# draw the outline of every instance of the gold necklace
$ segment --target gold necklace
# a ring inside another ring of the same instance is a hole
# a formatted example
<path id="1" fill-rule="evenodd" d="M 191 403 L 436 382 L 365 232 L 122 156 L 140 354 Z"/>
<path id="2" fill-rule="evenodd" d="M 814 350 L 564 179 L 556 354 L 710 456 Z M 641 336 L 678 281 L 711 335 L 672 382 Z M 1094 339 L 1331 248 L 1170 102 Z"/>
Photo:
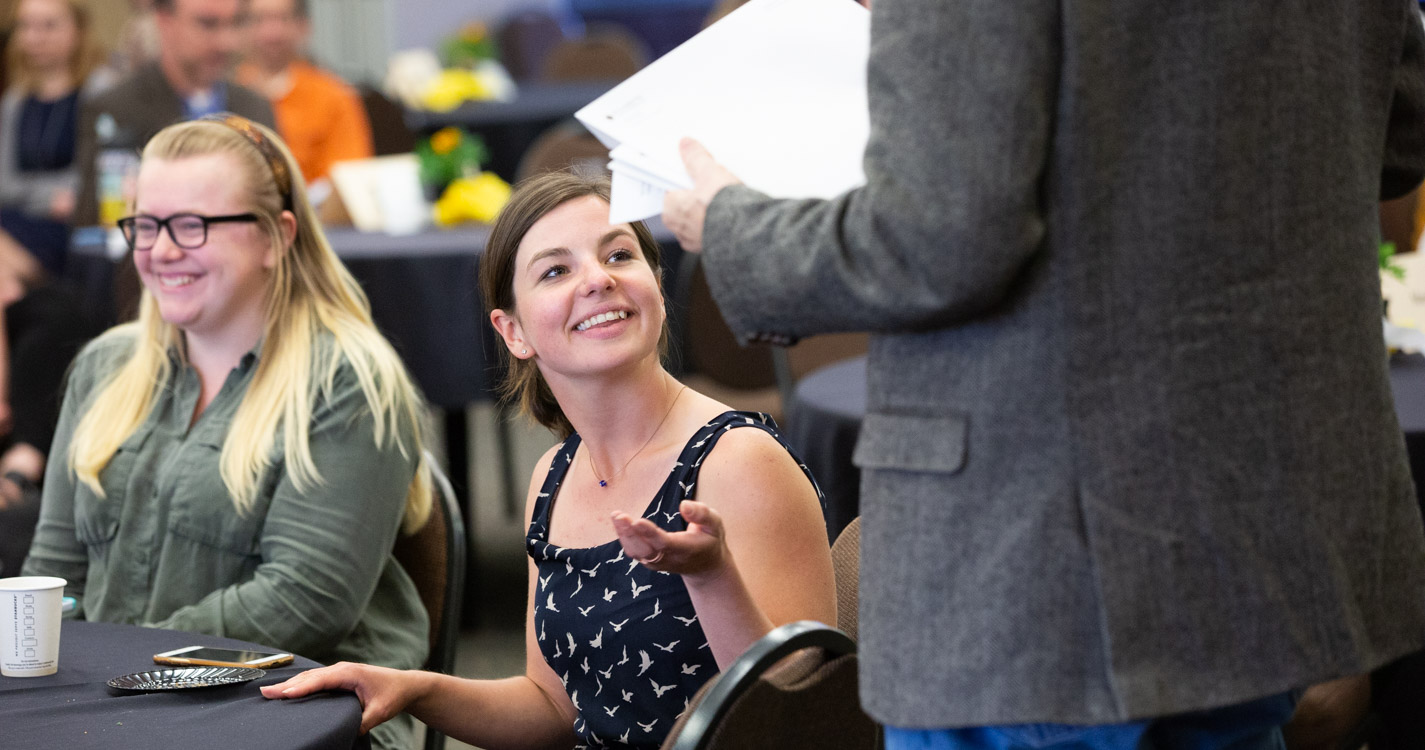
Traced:
<path id="1" fill-rule="evenodd" d="M 674 407 L 687 387 L 683 384 L 655 429 L 641 447 L 631 455 L 624 465 L 614 472 L 606 479 L 600 475 L 596 466 L 592 459 L 592 450 L 586 446 L 586 459 L 598 482 L 600 487 L 607 487 L 609 482 L 623 472 L 631 462 L 635 458 L 641 453 L 658 433 L 670 415 Z"/>

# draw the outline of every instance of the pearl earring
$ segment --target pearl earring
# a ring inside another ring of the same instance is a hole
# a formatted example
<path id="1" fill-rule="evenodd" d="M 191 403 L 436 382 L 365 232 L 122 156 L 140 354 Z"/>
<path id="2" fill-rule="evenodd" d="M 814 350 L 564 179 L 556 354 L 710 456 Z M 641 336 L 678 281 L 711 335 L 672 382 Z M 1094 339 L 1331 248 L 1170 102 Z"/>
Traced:
<path id="1" fill-rule="evenodd" d="M 522 349 L 521 352 L 522 355 L 528 355 L 529 353 L 528 349 Z"/>

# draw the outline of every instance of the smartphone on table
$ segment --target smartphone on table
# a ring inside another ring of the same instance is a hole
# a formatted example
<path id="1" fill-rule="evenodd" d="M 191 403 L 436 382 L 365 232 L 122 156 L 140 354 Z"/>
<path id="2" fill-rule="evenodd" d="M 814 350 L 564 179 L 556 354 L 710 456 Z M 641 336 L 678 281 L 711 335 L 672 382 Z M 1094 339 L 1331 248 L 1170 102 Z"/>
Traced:
<path id="1" fill-rule="evenodd" d="M 157 654 L 153 656 L 155 663 L 185 666 L 201 665 L 210 666 L 269 668 L 283 666 L 291 663 L 295 657 L 289 653 L 268 652 L 253 650 L 243 650 L 194 646 L 182 648 Z"/>

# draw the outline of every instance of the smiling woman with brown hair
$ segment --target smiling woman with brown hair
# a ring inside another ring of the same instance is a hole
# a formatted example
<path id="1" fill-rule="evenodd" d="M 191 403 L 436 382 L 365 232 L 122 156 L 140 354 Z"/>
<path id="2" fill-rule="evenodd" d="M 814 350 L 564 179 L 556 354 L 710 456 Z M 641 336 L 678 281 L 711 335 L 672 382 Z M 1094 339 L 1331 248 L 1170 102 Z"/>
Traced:
<path id="1" fill-rule="evenodd" d="M 369 728 L 404 710 L 445 733 L 482 747 L 658 746 L 700 686 L 775 626 L 802 619 L 835 620 L 835 595 L 829 551 L 816 487 L 765 415 L 737 411 L 682 386 L 661 364 L 666 328 L 659 248 L 644 225 L 610 223 L 608 182 L 552 172 L 522 184 L 498 218 L 481 263 L 481 285 L 492 322 L 504 344 L 508 369 L 506 395 L 562 439 L 534 468 L 527 497 L 529 573 L 525 674 L 501 681 L 475 681 L 422 672 L 402 672 L 348 664 L 310 672 L 263 690 L 269 698 L 292 698 L 325 689 L 354 689 L 364 702 L 363 728 Z"/>

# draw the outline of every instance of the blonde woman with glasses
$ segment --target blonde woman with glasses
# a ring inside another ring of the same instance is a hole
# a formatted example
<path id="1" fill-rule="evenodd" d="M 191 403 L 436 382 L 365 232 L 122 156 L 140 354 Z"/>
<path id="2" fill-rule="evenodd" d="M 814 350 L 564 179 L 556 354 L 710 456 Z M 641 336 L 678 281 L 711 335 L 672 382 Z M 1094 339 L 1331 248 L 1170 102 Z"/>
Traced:
<path id="1" fill-rule="evenodd" d="M 424 663 L 428 620 L 413 584 L 390 554 L 398 530 L 418 528 L 430 513 L 429 471 L 421 462 L 420 399 L 396 354 L 372 325 L 367 301 L 320 232 L 291 155 L 271 130 L 236 116 L 224 115 L 164 128 L 143 150 L 133 214 L 120 222 L 144 287 L 137 321 L 112 328 L 80 353 L 70 378 L 44 489 L 40 519 L 26 574 L 62 576 L 79 602 L 77 617 L 216 634 L 253 641 L 325 661 L 359 659 L 409 669 Z M 408 745 L 410 724 L 400 722 L 373 735 L 377 748 Z"/>

